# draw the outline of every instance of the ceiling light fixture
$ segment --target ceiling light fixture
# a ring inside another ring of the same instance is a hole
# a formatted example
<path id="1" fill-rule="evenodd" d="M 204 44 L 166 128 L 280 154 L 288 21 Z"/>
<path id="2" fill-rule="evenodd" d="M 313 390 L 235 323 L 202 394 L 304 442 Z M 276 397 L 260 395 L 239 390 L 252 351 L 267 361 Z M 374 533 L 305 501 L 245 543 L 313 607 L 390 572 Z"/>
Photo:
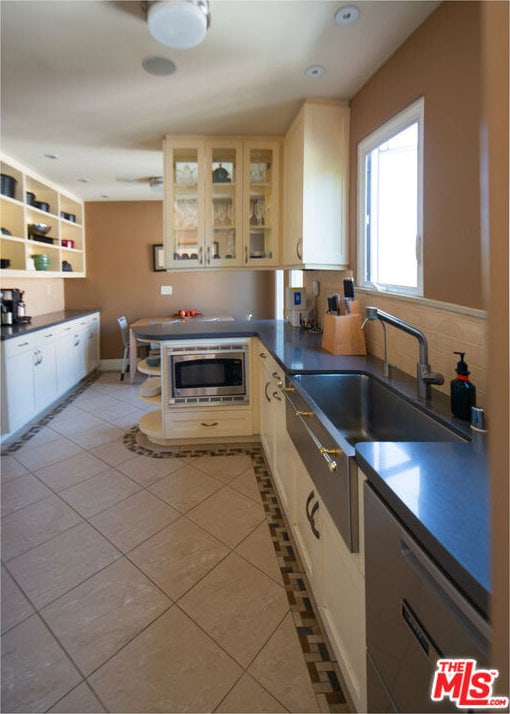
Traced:
<path id="1" fill-rule="evenodd" d="M 147 22 L 150 33 L 157 41 L 166 46 L 179 49 L 185 49 L 197 46 L 204 40 L 210 25 L 209 0 L 155 0 L 147 3 Z"/>
<path id="2" fill-rule="evenodd" d="M 317 78 L 323 75 L 325 71 L 324 67 L 323 67 L 319 65 L 314 65 L 309 67 L 305 70 L 305 72 L 306 76 L 310 78 Z"/>
<path id="3" fill-rule="evenodd" d="M 338 10 L 335 16 L 336 23 L 345 25 L 354 23 L 359 17 L 359 9 L 355 6 L 344 6 Z"/>

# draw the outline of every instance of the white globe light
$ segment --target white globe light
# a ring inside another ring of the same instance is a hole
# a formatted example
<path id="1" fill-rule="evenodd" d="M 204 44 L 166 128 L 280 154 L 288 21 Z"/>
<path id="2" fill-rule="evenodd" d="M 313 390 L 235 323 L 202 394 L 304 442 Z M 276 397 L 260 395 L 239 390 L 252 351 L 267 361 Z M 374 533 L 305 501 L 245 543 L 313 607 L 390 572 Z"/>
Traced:
<path id="1" fill-rule="evenodd" d="M 166 46 L 181 49 L 191 48 L 203 41 L 207 32 L 207 18 L 199 6 L 189 0 L 163 0 L 152 4 L 148 9 L 147 20 L 150 33 L 157 41 Z"/>

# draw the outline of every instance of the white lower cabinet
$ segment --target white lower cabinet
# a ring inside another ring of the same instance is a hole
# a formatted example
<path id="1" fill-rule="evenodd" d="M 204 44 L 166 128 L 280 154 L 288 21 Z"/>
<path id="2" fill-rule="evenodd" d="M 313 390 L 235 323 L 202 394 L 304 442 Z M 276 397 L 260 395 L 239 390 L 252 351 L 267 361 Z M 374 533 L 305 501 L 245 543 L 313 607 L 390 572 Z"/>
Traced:
<path id="1" fill-rule="evenodd" d="M 287 435 L 285 419 L 285 401 L 281 388 L 285 380 L 285 375 L 283 370 L 265 348 L 259 340 L 256 345 L 259 367 L 259 400 L 260 422 L 260 436 L 266 457 L 277 486 L 284 508 L 287 507 L 288 480 L 289 476 L 288 461 L 286 450 L 287 444 Z"/>
<path id="2" fill-rule="evenodd" d="M 17 431 L 34 418 L 75 385 L 97 366 L 99 358 L 99 314 L 95 313 L 86 317 L 62 323 L 21 336 L 2 340 L 2 435 L 7 436 Z"/>
<path id="3" fill-rule="evenodd" d="M 318 608 L 320 617 L 333 650 L 332 655 L 337 660 L 345 683 L 357 711 L 366 711 L 365 609 L 364 558 L 364 540 L 360 538 L 360 549 L 358 553 L 350 552 L 321 498 L 307 470 L 285 428 L 285 404 L 279 417 L 271 421 L 271 417 L 278 413 L 264 406 L 266 382 L 261 379 L 260 387 L 261 413 L 261 436 L 268 463 L 273 471 L 274 481 L 290 526 Z M 363 532 L 363 504 L 359 504 L 359 529 Z M 359 470 L 358 499 L 362 491 L 363 475 Z"/>

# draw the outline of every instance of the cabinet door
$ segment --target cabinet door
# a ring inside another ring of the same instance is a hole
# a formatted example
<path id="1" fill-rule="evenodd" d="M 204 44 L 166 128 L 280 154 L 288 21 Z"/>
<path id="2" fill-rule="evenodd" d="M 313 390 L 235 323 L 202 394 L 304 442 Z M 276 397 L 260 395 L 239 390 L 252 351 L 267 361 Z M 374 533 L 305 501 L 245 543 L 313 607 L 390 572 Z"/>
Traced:
<path id="1" fill-rule="evenodd" d="M 216 142 L 207 143 L 206 194 L 205 223 L 206 227 L 206 241 L 204 262 L 206 267 L 215 267 L 239 265 L 242 263 L 242 234 L 241 230 L 242 202 L 242 145 L 240 141 L 228 142 Z"/>
<path id="2" fill-rule="evenodd" d="M 359 553 L 350 553 L 333 521 L 327 512 L 323 514 L 321 525 L 323 540 L 324 573 L 323 577 L 320 608 L 322 619 L 349 690 L 356 706 L 356 711 L 366 711 L 366 642 L 365 619 L 365 581 L 361 571 L 360 563 L 361 557 Z"/>
<path id="3" fill-rule="evenodd" d="M 37 412 L 41 411 L 50 405 L 58 396 L 56 365 L 56 345 L 57 333 L 56 329 L 52 328 L 37 333 L 37 342 L 33 352 L 33 376 L 35 407 Z"/>
<path id="4" fill-rule="evenodd" d="M 271 361 L 269 354 L 260 345 L 259 356 L 259 405 L 260 411 L 259 415 L 260 423 L 260 438 L 268 464 L 271 470 L 273 466 L 273 422 L 271 388 L 271 379 L 269 370 Z"/>
<path id="5" fill-rule="evenodd" d="M 19 429 L 35 415 L 36 408 L 35 403 L 35 394 L 33 378 L 33 367 L 35 348 L 30 339 L 21 338 L 14 340 L 10 340 L 2 345 L 3 358 L 2 379 L 2 433 L 12 433 Z"/>
<path id="6" fill-rule="evenodd" d="M 284 166 L 284 194 L 283 198 L 284 214 L 284 228 L 283 261 L 285 266 L 294 266 L 298 267 L 302 264 L 303 252 L 303 196 L 304 174 L 304 117 L 302 112 L 294 122 L 285 139 Z"/>
<path id="7" fill-rule="evenodd" d="M 165 172 L 164 229 L 165 255 L 166 265 L 177 268 L 196 268 L 204 265 L 205 256 L 204 209 L 204 197 L 205 147 L 203 141 L 172 140 L 165 141 Z"/>
<path id="8" fill-rule="evenodd" d="M 76 348 L 75 341 L 75 326 L 73 322 L 68 322 L 61 326 L 56 348 L 57 354 L 57 384 L 59 396 L 73 387 L 77 381 L 76 377 L 77 371 L 75 360 L 75 352 Z"/>
<path id="9" fill-rule="evenodd" d="M 277 265 L 278 255 L 279 195 L 279 145 L 278 141 L 266 142 L 253 140 L 245 142 L 244 157 L 243 208 L 243 225 L 244 251 L 243 260 L 244 264 L 259 267 Z"/>
<path id="10" fill-rule="evenodd" d="M 100 326 L 99 315 L 94 315 L 89 317 L 87 323 L 86 346 L 86 375 L 98 367 L 99 360 L 99 336 Z"/>
<path id="11" fill-rule="evenodd" d="M 284 184 L 285 190 L 285 218 L 284 263 L 285 267 L 329 269 L 345 269 L 348 265 L 347 221 L 348 199 L 349 143 L 349 108 L 339 103 L 306 102 L 286 136 Z"/>
<path id="12" fill-rule="evenodd" d="M 322 527 L 322 512 L 323 508 L 317 490 L 312 482 L 304 465 L 294 447 L 290 450 L 292 469 L 292 475 L 295 485 L 295 493 L 292 511 L 292 519 L 293 529 L 298 545 L 299 551 L 317 601 L 320 601 L 322 585 L 321 547 L 323 538 Z"/>

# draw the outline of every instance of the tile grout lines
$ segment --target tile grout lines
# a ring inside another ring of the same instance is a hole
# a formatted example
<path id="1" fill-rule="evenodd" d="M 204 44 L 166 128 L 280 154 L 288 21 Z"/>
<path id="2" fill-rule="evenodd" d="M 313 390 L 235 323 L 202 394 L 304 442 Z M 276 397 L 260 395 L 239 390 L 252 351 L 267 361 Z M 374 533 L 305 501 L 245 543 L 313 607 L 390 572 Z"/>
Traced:
<path id="1" fill-rule="evenodd" d="M 350 711 L 339 680 L 336 663 L 330 656 L 330 647 L 322 631 L 310 587 L 277 497 L 270 472 L 266 464 L 262 449 L 259 444 L 241 444 L 203 445 L 169 448 L 151 448 L 139 442 L 140 432 L 138 426 L 134 426 L 122 439 L 123 445 L 131 452 L 151 458 L 178 458 L 207 455 L 211 456 L 245 454 L 251 457 L 262 502 L 294 623 L 320 711 L 333 713 Z M 80 383 L 77 388 L 25 432 L 0 450 L 2 455 L 14 453 L 33 437 L 59 413 L 99 378 L 100 373 L 95 372 Z"/>

